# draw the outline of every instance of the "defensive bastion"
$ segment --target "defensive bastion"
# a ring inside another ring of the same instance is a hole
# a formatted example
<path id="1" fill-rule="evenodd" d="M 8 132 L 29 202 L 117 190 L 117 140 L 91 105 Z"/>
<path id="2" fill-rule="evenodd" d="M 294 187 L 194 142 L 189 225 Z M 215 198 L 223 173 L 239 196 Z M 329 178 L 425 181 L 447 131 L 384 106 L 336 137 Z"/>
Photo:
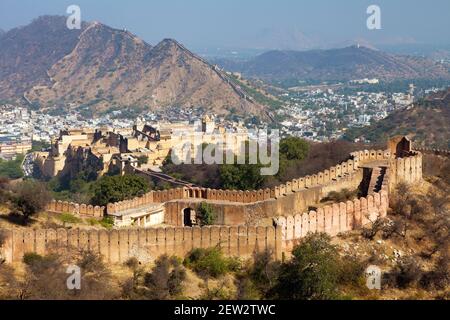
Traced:
<path id="1" fill-rule="evenodd" d="M 61 252 L 70 248 L 93 251 L 102 254 L 105 260 L 110 263 L 123 262 L 132 256 L 144 261 L 150 261 L 163 254 L 183 256 L 194 248 L 206 248 L 218 246 L 228 255 L 247 257 L 258 251 L 271 249 L 277 259 L 290 252 L 296 242 L 310 232 L 326 232 L 332 236 L 355 229 L 386 215 L 389 204 L 389 193 L 399 182 L 416 183 L 422 180 L 422 153 L 412 150 L 411 143 L 406 137 L 395 137 L 389 141 L 387 150 L 366 150 L 352 153 L 347 161 L 313 175 L 293 180 L 271 189 L 252 191 L 216 190 L 201 188 L 183 188 L 149 192 L 141 197 L 100 207 L 56 201 L 49 204 L 47 211 L 57 213 L 68 212 L 76 215 L 101 218 L 105 215 L 114 217 L 118 228 L 110 231 L 98 230 L 59 229 L 15 231 L 5 230 L 7 236 L 2 249 L 2 255 L 7 262 L 20 261 L 25 253 L 32 252 L 43 254 L 55 248 Z M 199 227 L 192 224 L 195 219 L 195 211 L 202 202 L 209 203 L 217 213 L 216 226 Z M 344 188 L 361 190 L 364 196 L 350 201 L 323 205 L 320 201 L 332 191 L 339 191 Z M 152 223 L 165 225 L 152 227 Z"/>

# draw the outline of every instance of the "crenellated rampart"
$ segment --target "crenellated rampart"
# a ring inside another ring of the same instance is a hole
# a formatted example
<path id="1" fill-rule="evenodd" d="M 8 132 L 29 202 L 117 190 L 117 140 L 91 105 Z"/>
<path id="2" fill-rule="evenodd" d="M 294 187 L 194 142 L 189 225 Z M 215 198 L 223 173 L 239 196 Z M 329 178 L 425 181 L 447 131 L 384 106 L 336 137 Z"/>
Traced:
<path id="1" fill-rule="evenodd" d="M 101 217 L 105 214 L 118 214 L 155 203 L 164 205 L 164 223 L 171 226 L 166 228 L 103 230 L 79 230 L 75 229 L 7 231 L 6 241 L 2 249 L 7 261 L 20 261 L 25 252 L 47 253 L 53 246 L 63 251 L 69 248 L 99 252 L 104 256 L 106 261 L 113 263 L 126 261 L 130 257 L 137 257 L 142 260 L 151 260 L 164 253 L 183 256 L 193 248 L 219 246 L 229 255 L 248 257 L 256 250 L 273 249 L 276 257 L 280 259 L 283 253 L 289 253 L 296 242 L 310 232 L 325 232 L 332 236 L 358 228 L 380 217 L 386 216 L 389 203 L 389 192 L 398 182 L 416 183 L 422 179 L 422 153 L 399 149 L 401 156 L 394 155 L 388 150 L 365 150 L 352 153 L 349 160 L 315 174 L 291 180 L 274 188 L 251 191 L 227 190 L 188 187 L 159 191 L 152 191 L 140 197 L 99 207 L 58 201 L 52 201 L 46 210 L 56 213 L 69 213 L 82 216 Z M 187 208 L 196 209 L 199 204 L 206 201 L 211 204 L 217 213 L 217 226 L 207 227 L 186 227 L 182 211 Z M 363 197 L 344 202 L 322 205 L 320 201 L 332 191 L 339 191 L 345 188 L 352 190 L 360 187 L 364 179 L 366 191 Z"/>
<path id="2" fill-rule="evenodd" d="M 255 252 L 261 252 L 267 249 L 271 250 L 276 258 L 280 259 L 282 254 L 281 239 L 281 230 L 274 227 L 245 227 L 214 226 L 210 227 L 191 227 L 175 228 L 171 227 L 165 228 L 105 230 L 56 229 L 20 230 L 5 231 L 5 240 L 2 248 L 4 259 L 9 263 L 22 261 L 24 254 L 32 252 L 42 255 L 55 252 L 65 252 L 69 250 L 88 251 L 101 254 L 107 263 L 123 263 L 133 256 L 143 262 L 151 261 L 164 254 L 173 255 L 183 257 L 194 248 L 203 248 L 220 247 L 224 254 L 243 258 L 249 257 Z"/>

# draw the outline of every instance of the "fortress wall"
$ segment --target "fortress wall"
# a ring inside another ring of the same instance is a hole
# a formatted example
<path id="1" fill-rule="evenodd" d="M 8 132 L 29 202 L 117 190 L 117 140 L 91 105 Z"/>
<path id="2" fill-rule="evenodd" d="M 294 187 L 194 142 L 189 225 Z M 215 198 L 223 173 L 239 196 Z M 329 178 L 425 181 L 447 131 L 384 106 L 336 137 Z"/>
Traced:
<path id="1" fill-rule="evenodd" d="M 329 182 L 328 184 L 322 186 L 322 196 L 327 196 L 329 192 L 335 191 L 339 191 L 345 188 L 349 190 L 354 190 L 358 188 L 362 180 L 363 176 L 363 172 L 362 168 L 359 168 L 347 173 L 345 176 Z"/>
<path id="2" fill-rule="evenodd" d="M 258 202 L 241 203 L 231 202 L 221 202 L 218 200 L 208 202 L 213 208 L 217 216 L 216 224 L 221 225 L 257 225 L 261 223 L 261 219 L 269 218 L 285 214 L 287 212 L 296 212 L 308 209 L 308 207 L 317 203 L 320 199 L 322 195 L 322 190 L 320 186 L 315 186 L 296 193 L 292 192 L 277 199 L 270 199 Z M 186 207 L 197 211 L 199 205 L 203 202 L 196 199 L 183 199 L 181 200 L 175 200 L 165 203 L 165 223 L 176 226 L 183 226 L 183 211 Z"/>
<path id="3" fill-rule="evenodd" d="M 338 233 L 351 231 L 374 221 L 379 217 L 385 217 L 387 214 L 388 204 L 389 202 L 387 190 L 383 190 L 378 193 L 350 201 L 338 203 L 331 205 L 325 206 L 316 210 L 292 215 L 281 216 L 274 218 L 275 224 L 281 228 L 281 232 L 283 252 L 290 252 L 295 244 L 309 233 L 323 232 L 335 237 Z"/>
<path id="4" fill-rule="evenodd" d="M 182 188 L 159 191 L 151 191 L 149 196 L 145 195 L 146 200 L 142 201 L 130 200 L 108 205 L 107 209 L 109 213 L 121 211 L 154 202 L 161 203 L 178 199 L 187 199 L 185 198 L 212 200 L 233 202 L 240 203 L 255 203 L 287 196 L 294 192 L 305 192 L 312 187 L 323 186 L 323 194 L 345 188 L 354 189 L 358 187 L 358 179 L 362 178 L 362 173 L 359 168 L 359 165 L 370 161 L 388 159 L 390 155 L 389 151 L 379 150 L 365 150 L 350 154 L 353 158 L 328 169 L 313 175 L 294 179 L 271 189 L 265 189 L 249 191 L 231 190 L 221 190 L 193 187 L 195 188 Z M 282 209 L 286 207 L 286 201 L 280 201 Z"/>
<path id="5" fill-rule="evenodd" d="M 425 148 L 414 148 L 414 150 L 415 150 L 422 153 L 423 154 L 428 154 L 444 156 L 450 157 L 450 150 L 441 149 Z"/>
<path id="6" fill-rule="evenodd" d="M 219 203 L 209 202 L 217 216 L 215 224 L 220 225 L 246 225 L 246 216 L 247 206 L 236 203 Z M 165 223 L 174 226 L 184 226 L 183 217 L 183 209 L 190 208 L 197 211 L 201 201 L 193 199 L 182 199 L 184 200 L 179 200 L 167 202 L 164 204 L 165 208 Z"/>
<path id="7" fill-rule="evenodd" d="M 391 159 L 389 151 L 377 150 L 365 150 L 352 153 L 353 158 L 314 175 L 291 180 L 286 183 L 270 189 L 250 191 L 220 190 L 201 188 L 182 188 L 159 191 L 152 191 L 141 197 L 107 205 L 107 213 L 113 213 L 143 206 L 152 203 L 165 203 L 166 215 L 165 219 L 166 223 L 176 226 L 182 226 L 182 209 L 189 207 L 196 208 L 199 204 L 198 199 L 203 199 L 213 205 L 218 215 L 218 223 L 230 225 L 256 225 L 258 218 L 265 218 L 283 215 L 287 213 L 307 211 L 310 206 L 316 205 L 318 201 L 332 191 L 338 191 L 344 188 L 351 190 L 356 189 L 363 179 L 363 171 L 360 166 L 368 162 L 390 159 L 390 163 L 391 170 L 389 182 L 391 186 L 403 180 L 410 183 L 418 181 L 422 178 L 422 161 L 421 154 L 416 154 L 411 157 L 405 158 Z M 102 216 L 104 208 L 57 202 L 51 202 L 48 211 L 55 212 L 66 212 L 90 216 Z M 224 201 L 219 204 L 214 202 Z"/>
<path id="8" fill-rule="evenodd" d="M 402 182 L 410 184 L 412 183 L 416 183 L 422 180 L 423 176 L 422 165 L 423 157 L 421 153 L 416 153 L 409 157 L 390 159 L 390 187 L 394 187 L 395 185 Z"/>
<path id="9" fill-rule="evenodd" d="M 46 206 L 46 211 L 53 213 L 60 213 L 58 214 L 66 213 L 83 216 L 101 218 L 99 217 L 103 217 L 105 211 L 105 207 L 95 206 L 90 205 L 73 203 L 74 202 L 60 201 L 53 200 Z"/>
<path id="10" fill-rule="evenodd" d="M 161 255 L 165 254 L 183 257 L 194 248 L 207 248 L 219 246 L 227 256 L 249 257 L 255 252 L 260 252 L 268 249 L 273 250 L 274 256 L 278 259 L 282 259 L 281 230 L 274 227 L 222 227 L 214 226 L 201 228 L 196 227 L 192 228 L 185 227 L 149 229 L 95 230 L 61 229 L 15 230 L 6 232 L 6 241 L 2 248 L 2 254 L 8 263 L 21 261 L 25 253 L 36 253 L 44 255 L 56 250 L 62 254 L 71 249 L 83 251 L 87 250 L 101 254 L 107 263 L 122 263 L 131 257 L 135 257 L 144 262 L 152 261 Z"/>

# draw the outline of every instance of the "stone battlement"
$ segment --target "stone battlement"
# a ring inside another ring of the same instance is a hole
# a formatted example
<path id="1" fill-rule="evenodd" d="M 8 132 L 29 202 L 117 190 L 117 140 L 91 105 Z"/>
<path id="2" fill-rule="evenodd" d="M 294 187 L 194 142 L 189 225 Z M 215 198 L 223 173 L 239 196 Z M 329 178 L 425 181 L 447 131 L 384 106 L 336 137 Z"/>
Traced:
<path id="1" fill-rule="evenodd" d="M 162 254 L 175 255 L 182 257 L 195 248 L 209 248 L 219 246 L 226 255 L 248 258 L 256 251 L 262 252 L 267 249 L 271 249 L 276 259 L 280 259 L 282 254 L 281 241 L 281 230 L 274 227 L 242 227 L 214 226 L 201 228 L 197 227 L 144 229 L 125 229 L 108 231 L 104 230 L 54 229 L 46 229 L 21 231 L 21 230 L 6 231 L 6 240 L 3 247 L 5 261 L 9 263 L 21 261 L 25 253 L 33 252 L 43 255 L 53 252 L 66 252 L 70 250 L 84 251 L 88 250 L 92 252 L 101 254 L 107 263 L 123 263 L 133 256 L 144 262 L 153 261 Z"/>
<path id="2" fill-rule="evenodd" d="M 6 242 L 2 248 L 8 262 L 20 261 L 25 252 L 47 253 L 53 246 L 62 251 L 72 248 L 100 252 L 109 263 L 122 262 L 132 256 L 144 261 L 151 260 L 162 254 L 184 255 L 194 248 L 221 247 L 227 255 L 249 257 L 255 251 L 271 249 L 279 260 L 284 253 L 289 254 L 294 244 L 309 232 L 325 232 L 332 236 L 358 228 L 380 217 L 386 216 L 389 203 L 389 193 L 399 182 L 414 183 L 422 180 L 422 153 L 411 150 L 410 141 L 398 136 L 390 144 L 390 150 L 365 150 L 351 153 L 348 160 L 316 174 L 295 179 L 270 189 L 250 191 L 220 190 L 187 187 L 160 191 L 152 191 L 140 197 L 99 207 L 56 201 L 49 204 L 48 211 L 59 213 L 64 212 L 87 216 L 100 217 L 104 214 L 118 216 L 124 211 L 147 206 L 154 203 L 164 205 L 164 223 L 172 226 L 165 228 L 143 228 L 112 230 L 48 230 L 6 231 Z M 210 203 L 217 214 L 217 227 L 186 227 L 184 210 L 197 207 L 202 202 Z M 332 191 L 340 191 L 345 188 L 352 190 L 365 185 L 364 196 L 354 200 L 320 206 L 320 201 Z M 308 210 L 314 205 L 317 210 Z M 267 219 L 274 223 L 269 226 Z"/>

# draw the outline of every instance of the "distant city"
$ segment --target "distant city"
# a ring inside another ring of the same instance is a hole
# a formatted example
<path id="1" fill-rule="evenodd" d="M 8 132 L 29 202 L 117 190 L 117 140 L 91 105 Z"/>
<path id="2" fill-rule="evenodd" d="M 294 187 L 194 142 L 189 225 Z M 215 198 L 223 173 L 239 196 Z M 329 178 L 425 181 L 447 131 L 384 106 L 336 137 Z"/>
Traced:
<path id="1" fill-rule="evenodd" d="M 358 91 L 347 94 L 343 92 L 340 85 L 324 85 L 292 88 L 283 93 L 279 93 L 279 97 L 284 102 L 282 107 L 275 111 L 275 115 L 281 119 L 278 125 L 283 136 L 296 136 L 315 141 L 325 142 L 342 137 L 346 130 L 352 127 L 362 127 L 367 126 L 374 122 L 385 118 L 395 110 L 411 108 L 414 104 L 414 85 L 411 83 L 409 92 L 397 92 L 391 93 Z M 159 121 L 195 123 L 200 120 L 203 115 L 201 109 L 168 108 L 162 113 L 145 111 L 130 118 L 126 113 L 128 109 L 111 111 L 106 114 L 90 118 L 83 114 L 82 110 L 77 109 L 58 115 L 35 111 L 9 104 L 2 104 L 0 108 L 0 157 L 8 160 L 12 159 L 18 154 L 25 154 L 32 149 L 32 141 L 50 143 L 52 137 L 57 137 L 61 130 L 69 128 L 96 128 L 105 127 L 118 129 L 123 128 L 130 128 L 137 123 L 154 123 Z M 249 129 L 254 128 L 267 128 L 268 124 L 260 121 L 256 123 L 236 117 L 237 120 L 214 115 L 217 122 L 229 127 L 243 126 Z M 378 84 L 378 79 L 361 79 L 352 82 L 360 84 Z M 440 88 L 431 87 L 423 91 L 427 94 L 437 92 Z"/>

